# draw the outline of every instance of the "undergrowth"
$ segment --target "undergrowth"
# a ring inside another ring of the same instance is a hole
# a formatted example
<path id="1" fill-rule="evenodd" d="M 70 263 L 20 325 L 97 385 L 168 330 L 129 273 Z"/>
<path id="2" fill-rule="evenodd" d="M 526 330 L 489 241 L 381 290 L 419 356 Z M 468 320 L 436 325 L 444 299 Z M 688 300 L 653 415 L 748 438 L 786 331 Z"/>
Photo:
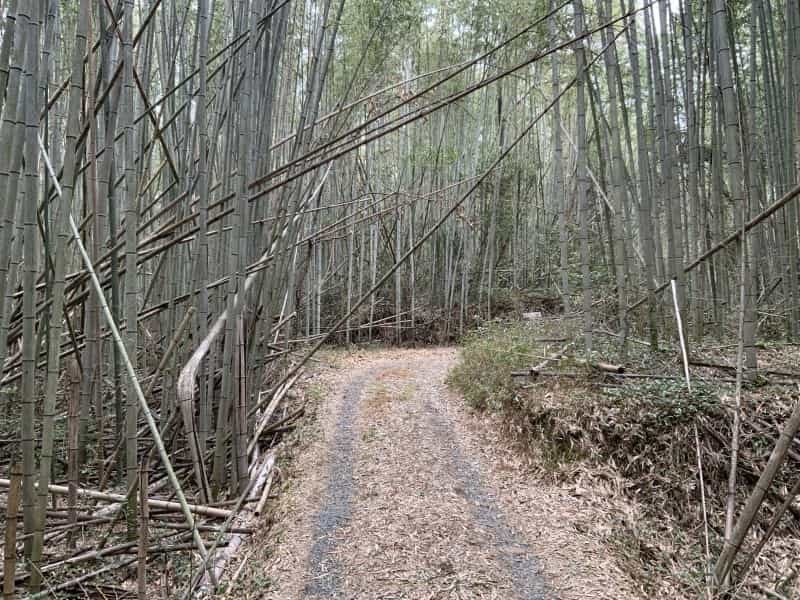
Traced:
<path id="1" fill-rule="evenodd" d="M 497 411 L 503 409 L 517 398 L 515 384 L 511 375 L 513 371 L 523 369 L 535 362 L 540 351 L 531 330 L 521 328 L 512 328 L 499 324 L 490 324 L 467 334 L 461 358 L 449 375 L 449 381 L 456 386 L 465 399 L 473 408 Z"/>
<path id="2" fill-rule="evenodd" d="M 643 379 L 618 382 L 567 357 L 547 370 L 569 372 L 570 377 L 513 378 L 513 371 L 524 371 L 560 350 L 564 342 L 542 341 L 571 335 L 568 319 L 547 319 L 539 322 L 486 326 L 469 335 L 448 380 L 474 409 L 500 415 L 507 434 L 534 458 L 547 475 L 565 481 L 576 476 L 604 478 L 611 471 L 621 500 L 635 507 L 631 519 L 610 515 L 606 536 L 621 564 L 651 597 L 696 597 L 703 595 L 705 562 L 704 521 L 698 473 L 698 440 L 703 469 L 711 556 L 716 556 L 721 548 L 728 472 L 732 386 L 715 381 L 694 381 L 691 393 L 681 379 Z M 738 499 L 740 503 L 750 491 L 774 441 L 749 424 L 761 421 L 778 428 L 791 410 L 791 400 L 763 389 L 754 389 L 744 394 L 744 413 L 754 418 L 743 421 L 742 448 L 753 461 L 740 469 Z M 774 567 L 757 569 L 751 576 L 751 583 L 763 577 L 774 590 L 777 576 L 774 564 L 790 564 L 797 549 L 796 522 L 784 519 L 781 531 L 762 554 Z M 653 355 L 639 346 L 627 362 L 638 371 L 680 374 L 680 361 L 672 354 Z M 787 489 L 800 474 L 797 463 L 784 467 L 777 489 Z M 612 348 L 600 342 L 595 346 L 602 356 L 613 356 Z M 753 530 L 758 535 L 766 526 L 762 521 Z"/>

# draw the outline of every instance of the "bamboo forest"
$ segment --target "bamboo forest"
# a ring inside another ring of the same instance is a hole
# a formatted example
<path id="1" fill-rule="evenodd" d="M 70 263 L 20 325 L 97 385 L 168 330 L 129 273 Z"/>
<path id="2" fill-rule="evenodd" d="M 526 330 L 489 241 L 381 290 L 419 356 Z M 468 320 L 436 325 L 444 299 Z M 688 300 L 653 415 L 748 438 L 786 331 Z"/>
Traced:
<path id="1" fill-rule="evenodd" d="M 734 598 L 800 599 L 800 6 L 793 0 L 0 0 L 0 504 L 3 598 L 529 599 Z"/>

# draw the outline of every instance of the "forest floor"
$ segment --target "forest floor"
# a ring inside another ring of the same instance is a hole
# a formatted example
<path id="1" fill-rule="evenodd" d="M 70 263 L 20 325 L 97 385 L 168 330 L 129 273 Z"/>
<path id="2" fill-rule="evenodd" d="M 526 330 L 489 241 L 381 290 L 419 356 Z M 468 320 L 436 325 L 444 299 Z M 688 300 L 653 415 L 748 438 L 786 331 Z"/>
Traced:
<path id="1" fill-rule="evenodd" d="M 228 590 L 229 597 L 291 600 L 304 598 L 415 599 L 483 598 L 510 599 L 639 598 L 634 586 L 593 531 L 598 508 L 584 493 L 542 480 L 538 471 L 493 428 L 490 419 L 473 412 L 444 382 L 457 353 L 456 349 L 430 348 L 419 350 L 337 351 L 324 355 L 304 384 L 309 417 L 279 458 L 282 483 L 276 500 L 259 531 L 233 562 L 243 564 L 239 579 Z"/>

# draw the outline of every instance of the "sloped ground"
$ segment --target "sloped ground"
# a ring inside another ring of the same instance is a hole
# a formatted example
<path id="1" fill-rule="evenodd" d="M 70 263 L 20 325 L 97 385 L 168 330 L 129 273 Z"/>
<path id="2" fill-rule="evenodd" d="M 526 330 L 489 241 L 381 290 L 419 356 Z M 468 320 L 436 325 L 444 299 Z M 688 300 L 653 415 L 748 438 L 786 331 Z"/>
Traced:
<path id="1" fill-rule="evenodd" d="M 284 482 L 269 520 L 242 553 L 245 568 L 229 596 L 288 600 L 305 598 L 426 599 L 466 598 L 529 599 L 634 598 L 633 586 L 592 533 L 593 506 L 573 489 L 555 487 L 538 479 L 534 465 L 529 465 L 499 437 L 490 423 L 466 410 L 463 400 L 449 391 L 443 382 L 457 352 L 450 349 L 377 351 L 346 355 L 334 369 L 320 369 L 313 384 L 317 418 L 294 450 L 294 459 L 283 464 Z"/>

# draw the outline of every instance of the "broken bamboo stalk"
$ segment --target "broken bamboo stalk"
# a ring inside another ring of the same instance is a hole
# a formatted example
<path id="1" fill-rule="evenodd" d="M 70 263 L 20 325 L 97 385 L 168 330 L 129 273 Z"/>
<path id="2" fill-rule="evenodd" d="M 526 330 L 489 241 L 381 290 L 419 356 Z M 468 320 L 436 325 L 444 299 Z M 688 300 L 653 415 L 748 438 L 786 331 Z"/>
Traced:
<path id="1" fill-rule="evenodd" d="M 254 515 L 257 517 L 262 514 L 270 493 L 274 479 L 274 476 L 277 469 L 271 468 L 266 484 L 265 484 L 259 500 L 254 511 Z"/>
<path id="2" fill-rule="evenodd" d="M 581 364 L 595 370 L 616 374 L 621 374 L 625 372 L 624 366 L 605 362 L 603 361 L 593 362 L 576 358 L 575 361 L 577 364 Z"/>
<path id="3" fill-rule="evenodd" d="M 565 353 L 570 347 L 574 345 L 574 342 L 570 342 L 565 345 L 557 352 L 549 356 L 536 366 L 530 368 L 525 374 L 534 378 L 536 378 L 542 369 L 543 369 L 552 362 L 559 361 L 565 358 Z M 512 373 L 512 376 L 519 376 L 515 373 Z"/>

